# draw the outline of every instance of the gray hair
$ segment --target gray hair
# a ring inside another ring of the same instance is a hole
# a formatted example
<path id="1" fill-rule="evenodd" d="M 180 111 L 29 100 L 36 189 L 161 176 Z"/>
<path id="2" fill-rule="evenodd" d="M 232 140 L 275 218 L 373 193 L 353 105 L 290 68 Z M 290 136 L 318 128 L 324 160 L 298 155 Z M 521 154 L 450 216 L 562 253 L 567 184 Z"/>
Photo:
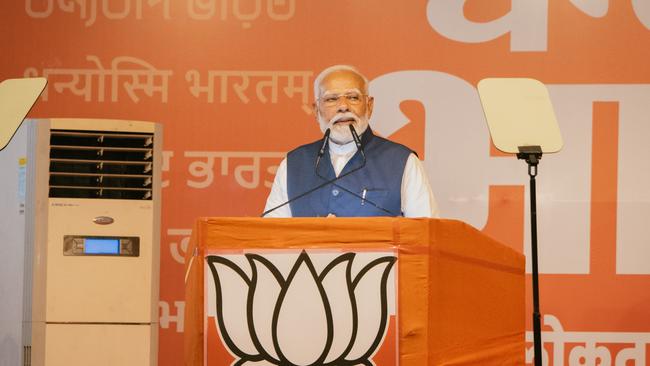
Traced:
<path id="1" fill-rule="evenodd" d="M 318 100 L 320 91 L 319 88 L 321 83 L 324 78 L 333 73 L 341 71 L 349 71 L 357 75 L 363 79 L 364 83 L 364 90 L 361 91 L 367 94 L 368 85 L 369 81 L 356 67 L 349 65 L 340 64 L 331 66 L 321 71 L 314 81 L 314 98 Z"/>

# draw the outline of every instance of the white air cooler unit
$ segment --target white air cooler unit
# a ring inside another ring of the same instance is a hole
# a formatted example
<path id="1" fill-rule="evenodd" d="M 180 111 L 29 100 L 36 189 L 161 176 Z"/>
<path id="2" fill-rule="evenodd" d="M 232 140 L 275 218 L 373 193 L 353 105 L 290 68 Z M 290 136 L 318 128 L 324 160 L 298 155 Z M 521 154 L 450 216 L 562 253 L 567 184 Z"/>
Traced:
<path id="1" fill-rule="evenodd" d="M 7 314 L 21 313 L 19 318 L 1 320 L 9 325 L 6 333 L 22 346 L 21 364 L 34 366 L 107 365 L 157 365 L 161 161 L 162 131 L 159 125 L 147 122 L 76 119 L 43 119 L 25 121 L 6 151 L 0 152 L 0 163 L 12 182 L 7 183 L 9 193 L 3 188 L 2 195 L 16 200 L 15 204 L 0 208 L 10 242 L 2 244 L 7 252 L 2 261 L 15 261 L 14 277 L 0 279 L 12 298 L 22 297 L 6 307 Z M 16 359 L 11 355 L 0 356 L 0 361 Z"/>

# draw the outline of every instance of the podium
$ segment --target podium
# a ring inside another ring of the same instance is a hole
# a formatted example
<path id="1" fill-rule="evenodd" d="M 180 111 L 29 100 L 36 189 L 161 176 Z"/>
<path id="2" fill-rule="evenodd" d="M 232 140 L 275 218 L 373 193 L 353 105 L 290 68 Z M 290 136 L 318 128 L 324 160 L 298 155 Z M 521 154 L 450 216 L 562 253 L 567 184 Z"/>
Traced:
<path id="1" fill-rule="evenodd" d="M 186 365 L 363 365 L 524 365 L 525 303 L 525 263 L 523 255 L 493 240 L 467 224 L 455 220 L 391 218 L 303 218 L 281 219 L 244 218 L 200 218 L 195 223 L 186 258 L 185 357 Z"/>

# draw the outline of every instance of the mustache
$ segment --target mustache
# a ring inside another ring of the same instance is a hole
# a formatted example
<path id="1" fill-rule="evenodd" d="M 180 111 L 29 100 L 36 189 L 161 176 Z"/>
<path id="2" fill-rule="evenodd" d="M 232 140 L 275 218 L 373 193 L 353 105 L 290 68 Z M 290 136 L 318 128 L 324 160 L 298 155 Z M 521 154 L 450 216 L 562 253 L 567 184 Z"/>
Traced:
<path id="1" fill-rule="evenodd" d="M 355 114 L 351 112 L 346 112 L 342 113 L 338 113 L 330 119 L 329 124 L 331 125 L 339 121 L 344 119 L 348 119 L 352 118 L 356 123 L 360 122 L 360 117 Z"/>

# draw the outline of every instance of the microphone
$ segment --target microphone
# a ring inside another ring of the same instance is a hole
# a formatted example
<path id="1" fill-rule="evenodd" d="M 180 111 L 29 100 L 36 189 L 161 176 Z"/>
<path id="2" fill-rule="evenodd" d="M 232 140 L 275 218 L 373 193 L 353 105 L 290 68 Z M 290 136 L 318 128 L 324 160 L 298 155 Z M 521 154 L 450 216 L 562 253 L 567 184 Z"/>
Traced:
<path id="1" fill-rule="evenodd" d="M 316 172 L 318 169 L 318 167 L 321 159 L 324 154 L 329 140 L 330 132 L 331 132 L 329 127 L 325 132 L 322 142 L 322 144 L 317 156 L 315 166 Z"/>
<path id="2" fill-rule="evenodd" d="M 363 148 L 360 138 L 352 124 L 349 124 L 349 128 L 352 135 L 354 141 L 357 147 L 361 154 L 365 164 L 366 157 Z"/>
<path id="3" fill-rule="evenodd" d="M 367 189 L 364 188 L 361 195 L 338 184 L 332 182 L 333 185 L 342 190 L 360 199 L 362 205 L 366 202 L 378 209 L 392 216 L 400 216 L 386 209 L 372 201 L 366 198 Z M 359 169 L 366 165 L 366 157 L 362 146 L 361 141 L 357 133 L 352 124 L 350 124 L 349 127 L 354 141 L 363 159 L 363 163 Z M 327 178 L 321 175 L 318 170 L 318 163 L 320 156 L 318 157 L 315 171 L 317 176 L 323 180 L 327 180 Z M 329 129 L 326 131 L 326 135 L 328 135 Z M 323 145 L 322 151 L 325 145 Z"/>
<path id="4" fill-rule="evenodd" d="M 312 193 L 349 175 L 361 169 L 365 166 L 365 159 L 361 166 L 359 166 L 351 170 L 332 179 L 326 181 L 298 195 L 291 198 L 285 202 L 266 211 L 261 214 L 260 217 L 263 217 L 279 208 L 284 206 L 294 201 Z"/>
<path id="5" fill-rule="evenodd" d="M 362 204 L 366 202 L 380 210 L 387 213 L 392 216 L 400 216 L 382 207 L 365 197 L 367 191 L 366 189 L 361 195 L 335 183 L 337 181 L 365 167 L 366 163 L 366 157 L 362 147 L 360 139 L 353 126 L 349 125 L 351 132 L 356 145 L 362 156 L 363 160 L 361 165 L 351 170 L 332 179 L 328 179 L 319 173 L 318 168 L 321 159 L 325 152 L 325 149 L 329 141 L 330 129 L 327 129 L 324 135 L 322 144 L 317 156 L 315 167 L 315 172 L 317 176 L 326 181 L 290 199 L 283 203 L 263 212 L 259 217 L 263 217 L 272 212 L 280 208 L 314 192 L 326 186 L 331 184 L 352 195 L 360 199 L 361 199 Z"/>

